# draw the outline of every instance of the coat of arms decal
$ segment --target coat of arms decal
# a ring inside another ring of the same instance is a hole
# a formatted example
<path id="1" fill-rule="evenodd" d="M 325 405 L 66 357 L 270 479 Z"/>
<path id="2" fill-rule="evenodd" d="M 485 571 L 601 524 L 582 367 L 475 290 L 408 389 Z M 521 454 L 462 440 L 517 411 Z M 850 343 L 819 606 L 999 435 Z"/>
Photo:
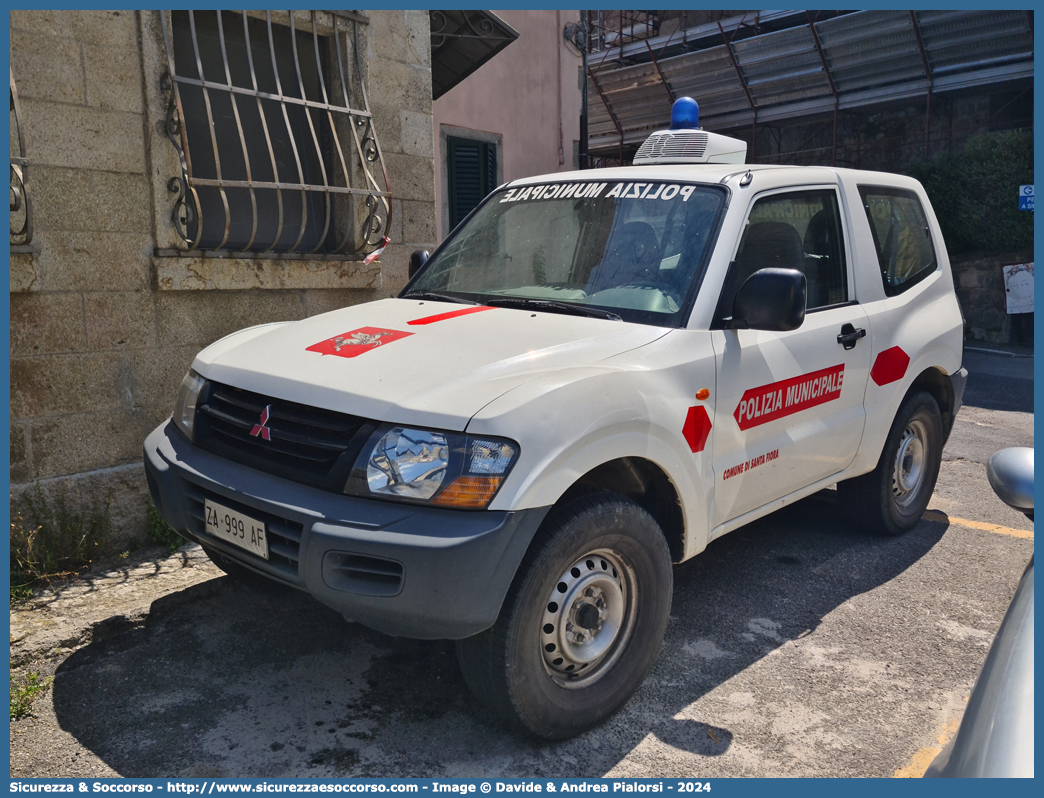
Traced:
<path id="1" fill-rule="evenodd" d="M 351 358 L 413 334 L 404 332 L 381 328 L 364 327 L 337 335 L 306 348 L 306 351 L 318 352 L 323 355 L 335 355 L 340 357 Z"/>

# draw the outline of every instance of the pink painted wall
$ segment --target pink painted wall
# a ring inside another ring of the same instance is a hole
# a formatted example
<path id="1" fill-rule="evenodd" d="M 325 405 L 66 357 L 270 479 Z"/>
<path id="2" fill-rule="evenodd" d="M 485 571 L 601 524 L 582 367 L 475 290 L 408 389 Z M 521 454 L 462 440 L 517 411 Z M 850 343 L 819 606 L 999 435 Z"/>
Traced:
<path id="1" fill-rule="evenodd" d="M 507 10 L 493 12 L 520 34 L 517 39 L 465 80 L 433 103 L 433 128 L 435 155 L 436 211 L 439 242 L 448 231 L 444 229 L 445 156 L 440 147 L 440 128 L 444 126 L 501 136 L 502 182 L 532 175 L 574 169 L 573 154 L 574 141 L 579 140 L 579 119 L 581 108 L 581 94 L 578 85 L 578 70 L 582 64 L 581 55 L 564 40 L 563 27 L 579 20 L 579 10 Z M 560 125 L 562 151 L 560 164 Z"/>

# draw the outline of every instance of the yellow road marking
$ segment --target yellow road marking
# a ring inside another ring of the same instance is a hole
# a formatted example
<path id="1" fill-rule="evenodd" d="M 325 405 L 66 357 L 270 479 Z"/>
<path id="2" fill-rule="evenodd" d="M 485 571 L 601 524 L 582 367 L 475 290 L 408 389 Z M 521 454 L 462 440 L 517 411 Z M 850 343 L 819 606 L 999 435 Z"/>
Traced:
<path id="1" fill-rule="evenodd" d="M 974 529 L 1026 539 L 1034 540 L 1034 532 L 1030 530 L 1024 530 L 949 516 L 942 512 L 934 510 L 928 510 L 922 515 L 926 520 L 954 524 Z"/>
<path id="2" fill-rule="evenodd" d="M 928 767 L 934 759 L 942 750 L 959 727 L 960 718 L 952 718 L 944 724 L 937 739 L 939 745 L 925 747 L 915 753 L 907 765 L 895 771 L 893 778 L 919 778 L 923 776 Z"/>

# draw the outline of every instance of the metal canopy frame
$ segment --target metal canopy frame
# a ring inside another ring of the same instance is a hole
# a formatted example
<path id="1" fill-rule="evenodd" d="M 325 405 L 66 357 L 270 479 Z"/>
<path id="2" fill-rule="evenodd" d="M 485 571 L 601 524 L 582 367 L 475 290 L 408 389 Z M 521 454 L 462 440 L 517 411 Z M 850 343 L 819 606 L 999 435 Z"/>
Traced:
<path id="1" fill-rule="evenodd" d="M 836 167 L 837 155 L 837 128 L 839 95 L 830 70 L 822 45 L 815 27 L 815 21 L 812 17 L 811 12 L 805 11 L 809 22 L 809 28 L 832 95 L 834 99 L 833 128 L 832 158 L 831 165 Z"/>
<path id="2" fill-rule="evenodd" d="M 603 91 L 593 71 L 589 70 L 589 77 L 593 84 L 605 108 L 613 122 L 619 134 L 620 139 L 619 142 L 621 163 L 623 158 L 624 134 L 621 124 L 604 92 Z"/>
<path id="3" fill-rule="evenodd" d="M 782 29 L 747 36 L 749 15 L 698 25 L 699 42 L 689 39 L 687 52 L 679 46 L 696 28 L 634 41 L 612 42 L 613 46 L 591 56 L 590 92 L 597 78 L 600 95 L 612 102 L 612 115 L 602 103 L 591 104 L 588 131 L 590 153 L 601 154 L 637 146 L 651 131 L 667 125 L 662 90 L 651 85 L 662 82 L 676 96 L 691 95 L 699 100 L 702 125 L 721 130 L 750 127 L 755 155 L 759 128 L 785 120 L 830 114 L 834 117 L 833 162 L 839 157 L 838 126 L 844 112 L 886 103 L 923 100 L 926 104 L 925 153 L 929 155 L 933 106 L 949 92 L 1033 77 L 1033 15 L 1023 11 L 897 11 L 875 10 L 822 16 L 813 12 L 771 12 Z M 631 63 L 614 69 L 621 52 Z M 754 20 L 764 20 L 767 11 Z"/>
<path id="4" fill-rule="evenodd" d="M 755 103 L 748 84 L 741 70 L 732 46 L 732 41 L 743 25 L 747 15 L 745 13 L 733 32 L 732 37 L 727 37 L 724 28 L 719 20 L 717 24 L 723 40 L 725 49 L 749 104 L 752 115 L 752 144 L 750 156 L 752 163 L 756 163 L 757 151 L 757 107 Z"/>
<path id="5" fill-rule="evenodd" d="M 437 100 L 463 81 L 517 39 L 519 34 L 502 19 L 489 11 L 479 10 L 430 10 L 429 15 L 432 79 L 432 99 Z"/>
<path id="6" fill-rule="evenodd" d="M 913 31 L 915 36 L 925 75 L 928 80 L 928 88 L 926 95 L 925 138 L 925 159 L 929 157 L 930 135 L 931 101 L 933 77 L 931 66 L 926 52 L 917 18 L 914 11 L 910 9 L 909 14 Z"/>

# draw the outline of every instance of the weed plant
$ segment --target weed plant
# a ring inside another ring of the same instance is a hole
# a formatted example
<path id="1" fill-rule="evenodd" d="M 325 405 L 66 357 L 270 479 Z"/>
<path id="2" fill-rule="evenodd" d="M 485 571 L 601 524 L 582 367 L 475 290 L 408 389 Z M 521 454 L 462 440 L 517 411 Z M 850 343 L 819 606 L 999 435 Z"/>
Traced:
<path id="1" fill-rule="evenodd" d="M 10 675 L 10 720 L 19 720 L 32 714 L 31 708 L 33 703 L 51 684 L 53 677 L 41 678 L 37 672 L 29 671 L 23 676 Z"/>
<path id="2" fill-rule="evenodd" d="M 176 550 L 187 541 L 176 532 L 164 521 L 154 503 L 150 501 L 147 510 L 147 537 L 153 544 L 165 546 L 171 551 Z"/>
<path id="3" fill-rule="evenodd" d="M 102 498 L 94 498 L 86 509 L 70 505 L 64 490 L 48 498 L 37 484 L 24 492 L 12 502 L 12 514 L 10 548 L 10 581 L 12 602 L 30 597 L 33 587 L 76 574 L 87 568 L 102 549 L 111 531 L 110 507 L 112 499 L 111 491 Z"/>

